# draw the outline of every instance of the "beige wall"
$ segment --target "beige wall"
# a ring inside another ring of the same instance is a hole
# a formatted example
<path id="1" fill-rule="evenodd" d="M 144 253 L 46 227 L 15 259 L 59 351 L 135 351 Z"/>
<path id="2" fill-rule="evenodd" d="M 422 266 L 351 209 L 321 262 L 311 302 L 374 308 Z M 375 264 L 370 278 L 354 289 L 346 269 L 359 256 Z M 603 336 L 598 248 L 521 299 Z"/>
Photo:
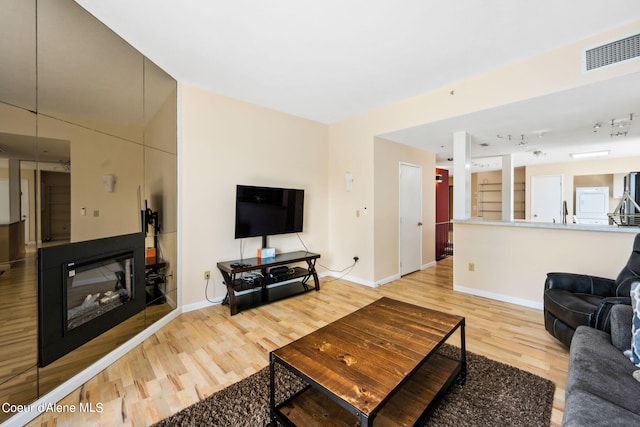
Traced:
<path id="1" fill-rule="evenodd" d="M 328 246 L 327 200 L 328 129 L 325 125 L 215 94 L 184 84 L 181 89 L 181 112 L 182 116 L 180 136 L 181 164 L 180 180 L 181 250 L 181 292 L 183 305 L 198 303 L 205 299 L 204 270 L 211 270 L 211 282 L 208 291 L 208 298 L 221 298 L 227 293 L 215 263 L 240 258 L 240 240 L 234 240 L 235 191 L 238 184 L 300 188 L 305 190 L 304 232 L 299 234 L 310 251 L 320 253 L 322 265 L 329 255 Z M 281 252 L 305 250 L 295 234 L 269 237 L 269 245 Z M 244 257 L 255 257 L 261 242 L 260 238 L 244 239 Z"/>
<path id="2" fill-rule="evenodd" d="M 502 105 L 581 86 L 634 72 L 640 72 L 640 61 L 635 61 L 590 73 L 583 73 L 581 69 L 581 57 L 583 49 L 637 32 L 640 28 L 640 20 L 632 24 L 618 29 L 527 60 L 498 69 L 394 104 L 332 125 L 329 132 L 329 236 L 330 263 L 336 266 L 350 259 L 356 253 L 361 257 L 352 274 L 365 281 L 374 283 L 385 278 L 377 275 L 374 265 L 386 262 L 383 254 L 373 253 L 379 241 L 373 230 L 378 214 L 374 209 L 367 217 L 354 218 L 353 212 L 364 206 L 371 206 L 381 190 L 375 187 L 375 169 L 373 165 L 375 137 L 393 131 Z M 355 181 L 353 191 L 345 195 L 343 174 L 348 171 L 354 173 Z M 426 228 L 436 226 L 425 222 Z M 455 89 L 454 97 L 449 93 Z"/>
<path id="3" fill-rule="evenodd" d="M 375 138 L 374 167 L 375 171 L 374 180 L 375 193 L 374 208 L 374 228 L 375 238 L 374 257 L 377 261 L 374 268 L 374 276 L 377 282 L 385 282 L 399 277 L 400 272 L 399 265 L 399 168 L 401 162 L 416 165 L 422 168 L 423 189 L 422 208 L 422 219 L 424 223 L 435 224 L 435 154 L 380 138 Z M 422 266 L 435 262 L 435 227 L 422 227 Z"/>
<path id="4" fill-rule="evenodd" d="M 556 228 L 530 228 L 500 225 L 484 225 L 456 223 L 454 227 L 455 240 L 454 275 L 454 289 L 534 307 L 542 308 L 542 298 L 546 273 L 555 271 L 581 273 L 611 278 L 615 278 L 625 265 L 631 253 L 635 232 L 613 232 L 573 230 L 564 228 L 560 225 Z M 470 271 L 468 263 L 474 264 L 474 271 Z"/>
<path id="5" fill-rule="evenodd" d="M 216 261 L 239 258 L 239 242 L 233 239 L 234 190 L 236 183 L 300 187 L 306 190 L 305 231 L 302 235 L 309 249 L 322 254 L 322 264 L 334 269 L 343 269 L 356 255 L 361 259 L 349 275 L 353 280 L 373 284 L 384 280 L 393 270 L 386 248 L 394 238 L 392 229 L 397 228 L 396 217 L 387 214 L 398 207 L 384 204 L 384 200 L 395 196 L 378 176 L 388 174 L 388 165 L 376 161 L 376 137 L 397 130 L 511 103 L 640 71 L 640 62 L 636 61 L 590 73 L 581 72 L 582 49 L 639 31 L 639 22 L 518 63 L 514 64 L 327 126 L 217 95 L 186 85 L 182 88 L 181 113 L 181 247 L 183 303 L 188 304 L 204 300 L 203 270 L 211 270 L 213 282 L 209 297 L 223 297 L 224 289 L 215 266 Z M 300 249 L 296 236 L 282 236 L 270 240 L 279 251 Z M 247 239 L 244 252 L 245 256 L 253 256 L 260 240 Z M 390 158 L 402 158 L 404 148 L 388 146 Z M 348 172 L 354 176 L 353 190 L 345 191 L 344 176 Z M 434 218 L 424 219 L 424 230 L 435 229 Z M 433 247 L 432 236 L 425 235 L 425 247 Z M 369 215 L 354 215 L 366 207 Z M 431 253 L 425 250 L 423 258 L 426 262 Z"/>

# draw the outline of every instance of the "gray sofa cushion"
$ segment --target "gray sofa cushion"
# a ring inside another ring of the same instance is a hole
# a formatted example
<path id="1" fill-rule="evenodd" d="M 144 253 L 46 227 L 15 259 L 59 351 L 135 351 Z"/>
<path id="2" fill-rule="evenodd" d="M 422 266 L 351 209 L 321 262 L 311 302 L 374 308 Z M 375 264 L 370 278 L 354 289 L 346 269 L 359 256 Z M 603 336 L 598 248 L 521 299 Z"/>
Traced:
<path id="1" fill-rule="evenodd" d="M 640 416 L 636 414 L 589 393 L 579 390 L 575 390 L 566 396 L 565 409 L 562 423 L 563 427 L 583 427 L 587 426 L 594 427 L 598 426 L 609 427 L 640 425 Z"/>
<path id="2" fill-rule="evenodd" d="M 631 326 L 633 315 L 633 309 L 630 305 L 622 304 L 618 304 L 611 309 L 611 343 L 621 351 L 625 351 L 631 349 L 631 337 L 632 335 Z"/>
<path id="3" fill-rule="evenodd" d="M 570 350 L 569 370 L 566 385 L 566 392 L 568 396 L 579 391 L 590 393 L 632 412 L 640 414 L 640 383 L 633 378 L 632 373 L 637 369 L 623 353 L 612 345 L 610 335 L 602 331 L 584 326 L 579 326 L 574 334 Z"/>

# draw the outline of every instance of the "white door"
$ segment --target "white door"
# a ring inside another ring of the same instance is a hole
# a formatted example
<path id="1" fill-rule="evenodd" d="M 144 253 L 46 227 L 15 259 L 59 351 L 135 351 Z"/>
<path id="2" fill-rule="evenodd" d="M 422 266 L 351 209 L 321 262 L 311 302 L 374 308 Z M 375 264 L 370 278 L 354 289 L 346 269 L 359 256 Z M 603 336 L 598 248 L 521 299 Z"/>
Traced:
<path id="1" fill-rule="evenodd" d="M 25 229 L 25 233 L 24 238 L 26 244 L 30 243 L 30 233 L 29 210 L 29 193 L 28 180 L 24 179 L 21 179 L 21 217 L 24 222 Z"/>
<path id="2" fill-rule="evenodd" d="M 11 216 L 9 198 L 9 182 L 8 178 L 0 178 L 0 223 L 7 224 L 11 223 Z"/>
<path id="3" fill-rule="evenodd" d="M 549 175 L 547 176 L 531 176 L 531 220 L 537 222 L 558 223 L 562 223 L 563 217 L 563 200 L 562 175 Z"/>
<path id="4" fill-rule="evenodd" d="M 402 163 L 400 165 L 400 187 L 399 191 L 400 215 L 400 274 L 404 275 L 421 269 L 422 227 L 422 168 L 419 166 Z"/>

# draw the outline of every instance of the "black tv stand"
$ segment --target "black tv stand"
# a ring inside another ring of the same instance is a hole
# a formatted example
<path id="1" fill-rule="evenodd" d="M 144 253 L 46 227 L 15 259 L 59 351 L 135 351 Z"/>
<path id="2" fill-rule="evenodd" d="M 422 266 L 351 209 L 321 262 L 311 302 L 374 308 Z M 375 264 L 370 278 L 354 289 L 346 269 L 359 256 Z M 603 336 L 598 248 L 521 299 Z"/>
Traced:
<path id="1" fill-rule="evenodd" d="M 304 251 L 297 251 L 288 253 L 278 254 L 273 258 L 264 259 L 256 258 L 218 262 L 217 266 L 223 277 L 228 292 L 222 304 L 228 304 L 230 308 L 230 314 L 234 315 L 243 310 L 314 290 L 319 291 L 320 285 L 315 266 L 316 261 L 321 255 Z M 274 270 L 274 274 L 269 273 L 272 268 L 286 265 L 290 267 L 284 273 L 282 268 Z M 289 264 L 293 264 L 306 262 L 306 268 L 298 266 L 289 266 Z M 308 282 L 313 278 L 313 286 Z"/>

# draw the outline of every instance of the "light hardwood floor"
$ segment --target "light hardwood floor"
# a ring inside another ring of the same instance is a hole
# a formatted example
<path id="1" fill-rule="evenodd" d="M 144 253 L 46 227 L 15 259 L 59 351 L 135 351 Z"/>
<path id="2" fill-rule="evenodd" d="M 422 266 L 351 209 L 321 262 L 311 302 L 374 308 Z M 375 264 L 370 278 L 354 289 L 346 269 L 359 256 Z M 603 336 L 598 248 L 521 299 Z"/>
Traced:
<path id="1" fill-rule="evenodd" d="M 466 317 L 467 350 L 521 368 L 554 381 L 556 388 L 551 425 L 561 424 L 564 405 L 564 391 L 568 362 L 567 350 L 545 331 L 541 311 L 452 291 L 452 258 L 447 258 L 431 268 L 411 274 L 379 288 L 370 288 L 341 280 L 323 279 L 320 292 L 314 292 L 229 316 L 228 307 L 216 305 L 181 315 L 119 360 L 64 399 L 60 404 L 99 403 L 105 407 L 102 413 L 48 413 L 37 418 L 30 425 L 56 425 L 144 426 L 160 420 L 201 399 L 255 372 L 268 365 L 268 353 L 383 296 L 389 297 Z"/>

